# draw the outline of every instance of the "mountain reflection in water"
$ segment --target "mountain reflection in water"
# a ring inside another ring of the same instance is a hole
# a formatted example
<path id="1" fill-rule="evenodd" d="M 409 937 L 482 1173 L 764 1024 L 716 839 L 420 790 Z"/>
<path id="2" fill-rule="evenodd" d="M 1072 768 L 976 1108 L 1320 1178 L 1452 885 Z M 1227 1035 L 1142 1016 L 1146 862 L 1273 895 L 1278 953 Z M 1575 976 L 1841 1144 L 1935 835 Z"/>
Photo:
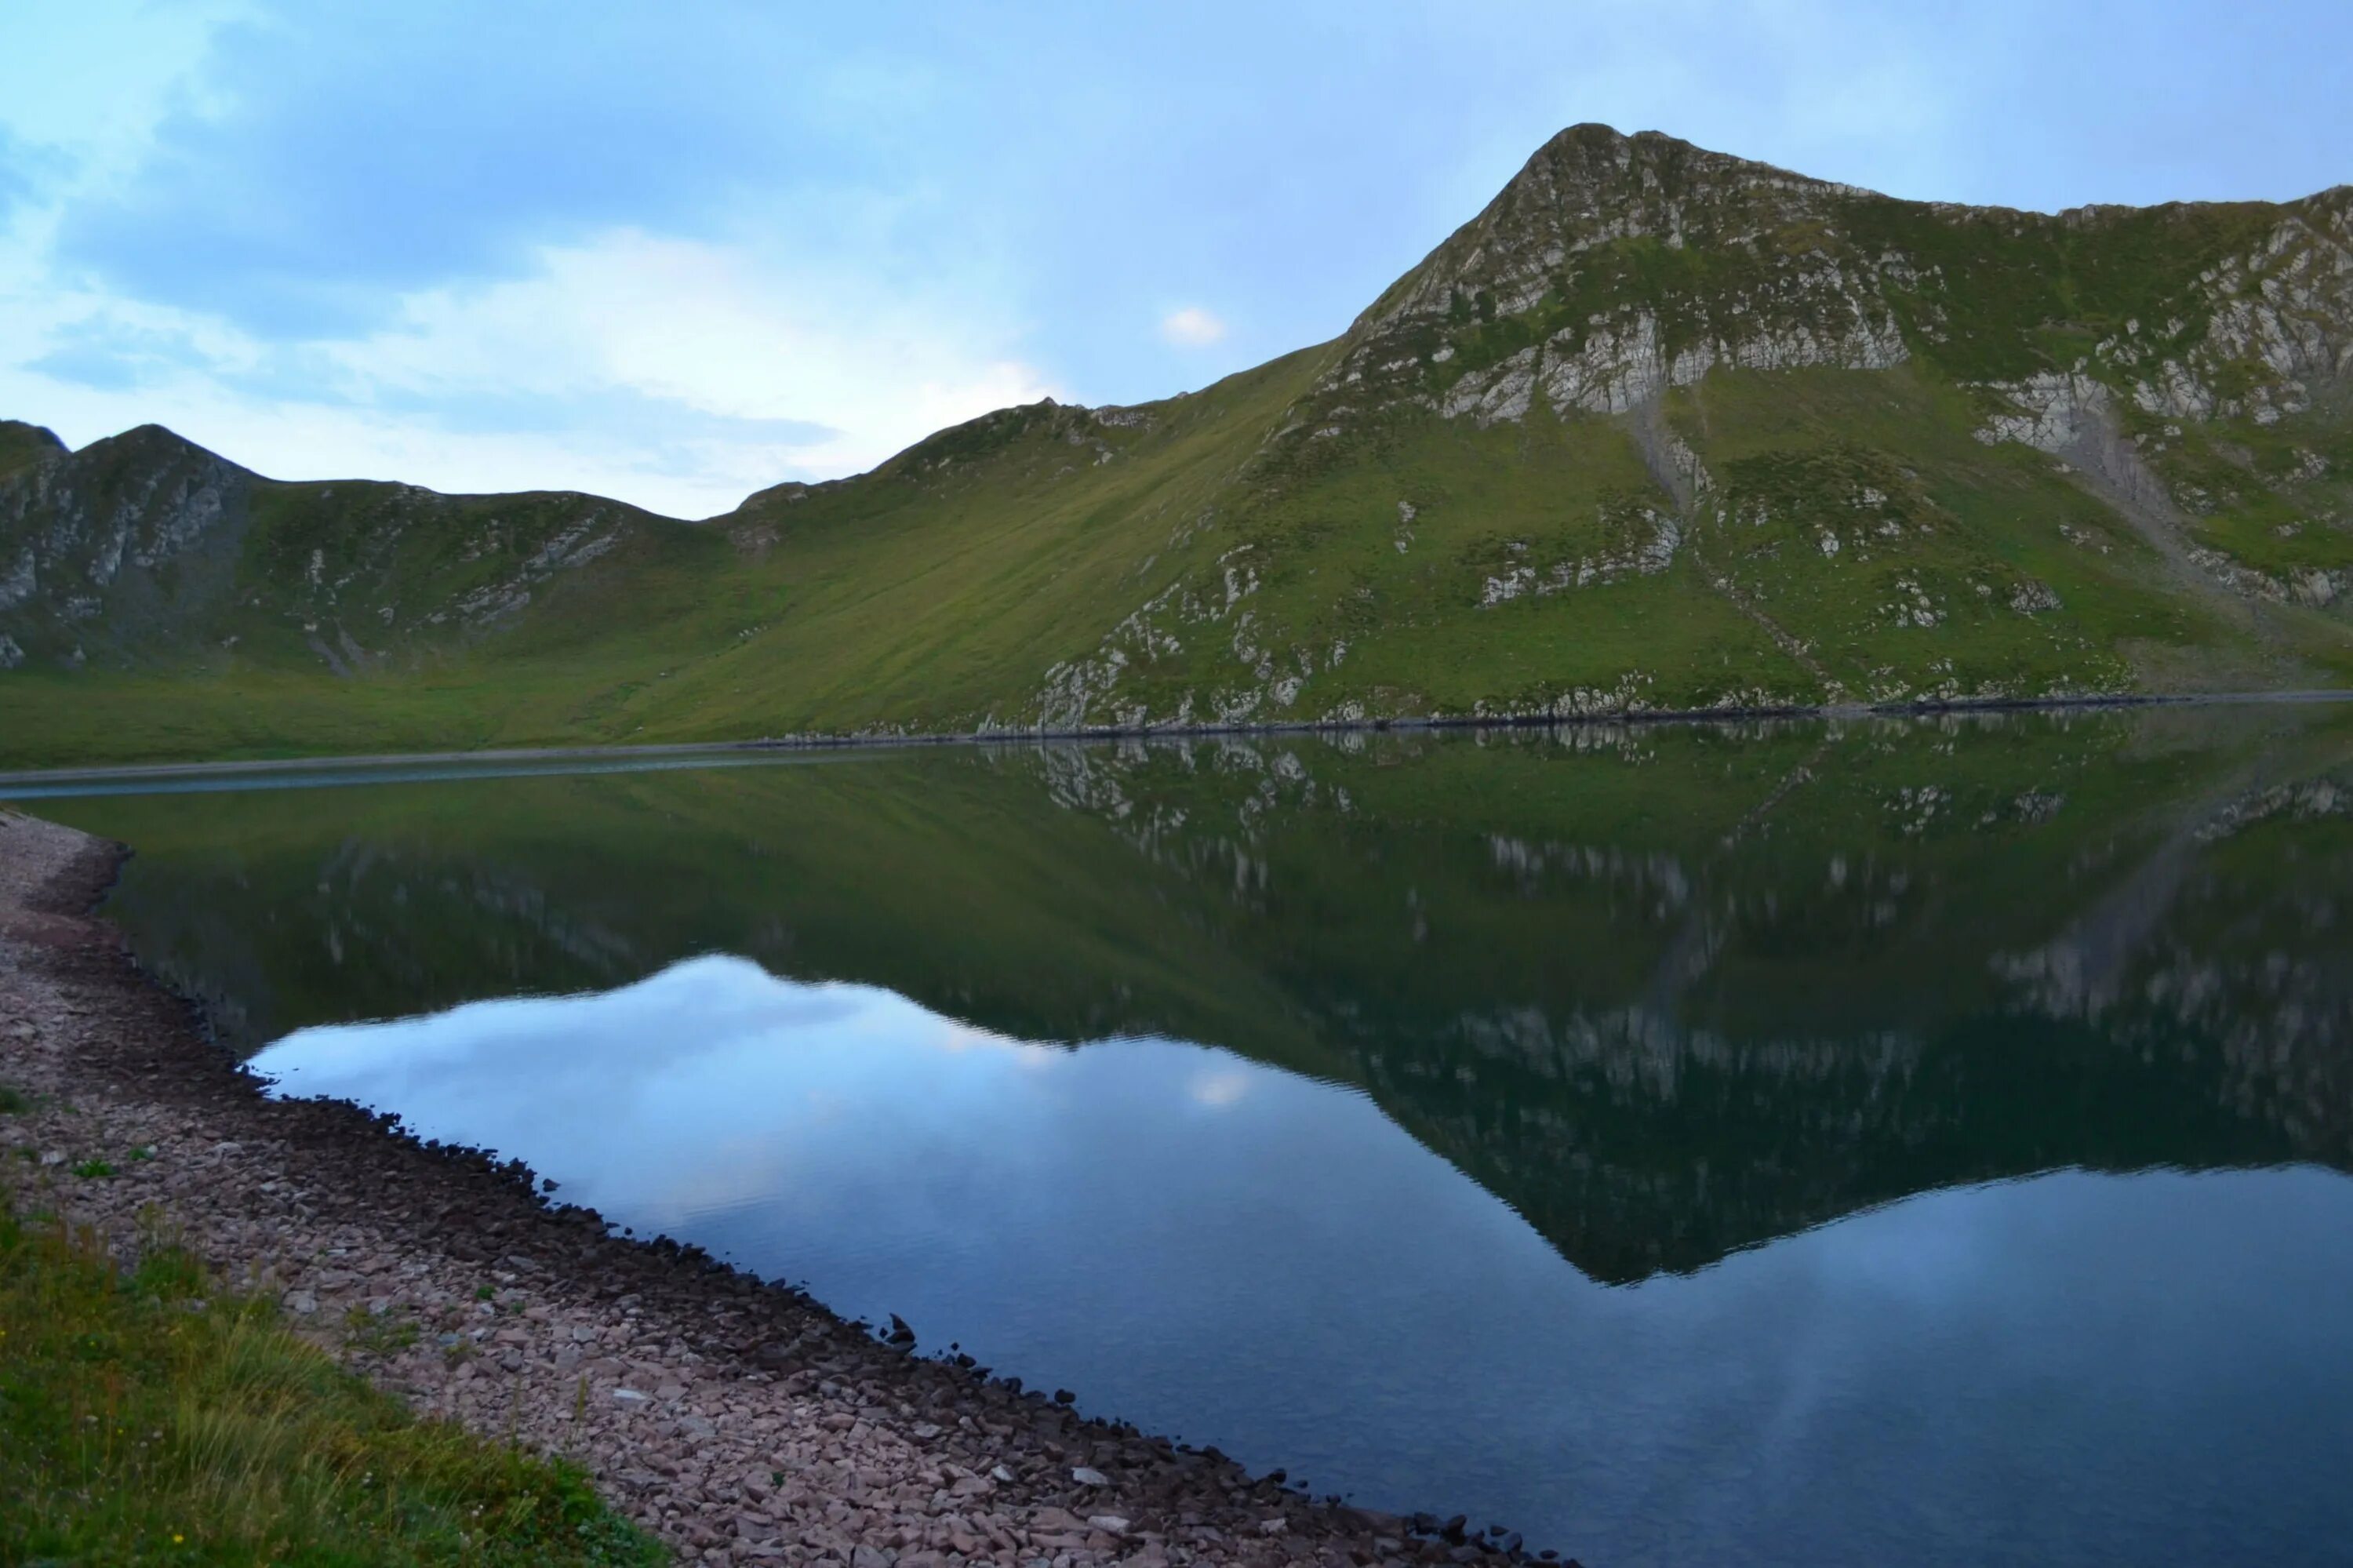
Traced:
<path id="1" fill-rule="evenodd" d="M 1503 1517 L 1591 1561 L 2139 1561 L 2189 1552 L 2313 1561 L 2353 1535 L 2330 1457 L 2353 1450 L 2353 716 L 2339 709 L 2225 708 L 1935 722 L 1568 730 L 932 751 L 810 765 L 48 802 L 41 810 L 140 846 L 113 909 L 146 960 L 209 1002 L 221 1033 L 296 1091 L 347 1094 L 530 1161 L 609 1215 L 799 1279 L 848 1312 L 893 1312 L 1087 1404 L 1386 1502 Z"/>

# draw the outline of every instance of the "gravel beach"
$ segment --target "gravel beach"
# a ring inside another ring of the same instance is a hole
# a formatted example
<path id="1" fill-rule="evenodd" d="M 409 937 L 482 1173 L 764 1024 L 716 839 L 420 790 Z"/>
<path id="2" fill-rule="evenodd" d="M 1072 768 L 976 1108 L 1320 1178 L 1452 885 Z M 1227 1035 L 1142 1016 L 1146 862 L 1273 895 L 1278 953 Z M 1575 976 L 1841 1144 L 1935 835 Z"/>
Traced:
<path id="1" fill-rule="evenodd" d="M 920 1568 L 926 1564 L 1395 1563 L 1516 1559 L 1517 1540 L 1311 1500 L 1211 1452 L 1190 1452 L 923 1353 L 883 1342 L 797 1292 L 764 1284 L 673 1244 L 611 1235 L 596 1214 L 544 1202 L 527 1171 L 467 1151 L 425 1147 L 350 1105 L 275 1099 L 206 1036 L 193 1009 L 146 977 L 95 908 L 127 852 L 117 845 L 0 808 L 0 1080 L 35 1097 L 35 1109 L 0 1122 L 20 1201 L 94 1226 L 126 1251 L 144 1227 L 163 1226 L 227 1277 L 275 1294 L 305 1334 L 417 1408 L 579 1462 L 619 1508 L 671 1543 L 682 1562 L 772 1561 Z M 113 1176 L 73 1175 L 92 1160 L 111 1165 Z"/>

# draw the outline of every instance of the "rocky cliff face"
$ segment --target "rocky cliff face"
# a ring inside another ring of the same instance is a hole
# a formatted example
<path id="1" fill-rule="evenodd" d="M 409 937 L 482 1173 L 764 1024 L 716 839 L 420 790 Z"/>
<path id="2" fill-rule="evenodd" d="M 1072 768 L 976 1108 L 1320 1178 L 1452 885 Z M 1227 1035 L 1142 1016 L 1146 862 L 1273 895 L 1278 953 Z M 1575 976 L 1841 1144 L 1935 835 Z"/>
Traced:
<path id="1" fill-rule="evenodd" d="M 1622 415 L 1717 369 L 1890 368 L 1919 353 L 1965 374 L 1979 357 L 2073 370 L 2065 346 L 2088 347 L 2085 368 L 2143 413 L 2175 420 L 2248 418 L 2264 425 L 2311 408 L 2316 391 L 2353 371 L 2353 186 L 2282 207 L 2084 208 L 2055 216 L 1904 202 L 1711 152 L 1652 132 L 1623 137 L 1605 126 L 1580 125 L 1548 142 L 1489 207 L 1391 289 L 1351 327 L 1345 356 L 1323 387 L 1422 398 L 1450 417 L 1519 419 L 1539 388 L 1556 409 Z"/>
<path id="2" fill-rule="evenodd" d="M 132 641 L 178 641 L 177 631 L 215 616 L 235 590 L 235 572 L 249 515 L 255 475 L 158 427 L 148 425 L 70 454 L 51 435 L 26 463 L 0 475 L 0 625 L 9 629 L 0 660 L 20 663 L 30 648 L 49 652 L 68 663 L 81 663 L 92 644 L 111 650 Z"/>
<path id="3" fill-rule="evenodd" d="M 348 675 L 427 648 L 468 641 L 512 623 L 552 579 L 587 567 L 659 519 L 599 498 L 565 494 L 468 498 L 386 483 L 290 484 L 269 481 L 162 428 L 149 425 L 70 452 L 47 431 L 20 425 L 0 433 L 0 665 L 185 665 L 255 645 L 281 659 Z"/>
<path id="4" fill-rule="evenodd" d="M 1490 207 L 1387 293 L 1351 328 L 1351 348 L 1329 385 L 1429 397 L 1447 417 L 1519 420 L 1539 388 L 1556 409 L 1624 415 L 1722 366 L 1772 371 L 1823 365 L 1877 369 L 1901 363 L 1909 352 L 1887 287 L 1914 281 L 1912 260 L 1894 250 L 1872 254 L 1840 225 L 1842 206 L 1867 194 L 1709 152 L 1652 132 L 1628 138 L 1600 125 L 1569 129 L 1543 147 Z M 1704 261 L 1644 268 L 1632 264 L 1648 251 Z"/>

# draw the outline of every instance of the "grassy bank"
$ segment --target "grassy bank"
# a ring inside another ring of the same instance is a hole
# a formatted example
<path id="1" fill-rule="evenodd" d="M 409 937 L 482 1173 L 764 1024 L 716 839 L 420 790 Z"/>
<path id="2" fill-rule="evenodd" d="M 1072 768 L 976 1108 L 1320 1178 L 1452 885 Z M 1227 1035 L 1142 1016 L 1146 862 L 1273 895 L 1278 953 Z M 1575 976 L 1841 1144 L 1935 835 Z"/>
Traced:
<path id="1" fill-rule="evenodd" d="M 0 1191 L 0 1563 L 659 1563 L 662 1552 L 606 1506 L 578 1472 L 442 1423 L 420 1421 L 280 1325 L 270 1302 L 221 1287 L 182 1250 L 156 1240 L 126 1275 L 93 1236 L 27 1212 Z"/>

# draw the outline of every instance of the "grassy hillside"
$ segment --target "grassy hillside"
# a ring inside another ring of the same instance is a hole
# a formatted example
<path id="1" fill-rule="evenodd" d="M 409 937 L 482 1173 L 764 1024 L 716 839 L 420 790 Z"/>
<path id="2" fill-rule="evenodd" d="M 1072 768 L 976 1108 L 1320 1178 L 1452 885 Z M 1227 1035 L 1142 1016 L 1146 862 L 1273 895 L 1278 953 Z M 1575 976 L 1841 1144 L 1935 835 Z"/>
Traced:
<path id="1" fill-rule="evenodd" d="M 658 1568 L 669 1554 L 607 1508 L 580 1472 L 441 1422 L 421 1421 L 280 1323 L 274 1303 L 209 1277 L 195 1258 L 159 1239 L 145 1245 L 127 1274 L 95 1234 L 69 1234 L 59 1221 L 20 1213 L 21 1199 L 0 1184 L 0 1560 L 12 1563 L 194 1563 L 564 1564 Z M 8 1132 L 11 1092 L 0 1086 L 0 1139 Z M 104 1162 L 93 1161 L 75 1181 L 106 1181 Z"/>
<path id="2" fill-rule="evenodd" d="M 936 435 L 859 479 L 765 491 L 729 515 L 689 524 L 576 494 L 450 498 L 396 484 L 278 484 L 150 427 L 69 455 L 27 426 L 0 429 L 0 764 L 898 729 L 1060 728 L 1953 700 L 2125 692 L 2338 686 L 2353 668 L 2353 189 L 2292 203 L 2084 209 L 2052 216 L 1899 202 L 1644 135 L 1579 126 L 1551 142 L 1482 213 L 1388 291 L 1345 335 L 1190 395 L 1130 408 L 1015 408 Z"/>

